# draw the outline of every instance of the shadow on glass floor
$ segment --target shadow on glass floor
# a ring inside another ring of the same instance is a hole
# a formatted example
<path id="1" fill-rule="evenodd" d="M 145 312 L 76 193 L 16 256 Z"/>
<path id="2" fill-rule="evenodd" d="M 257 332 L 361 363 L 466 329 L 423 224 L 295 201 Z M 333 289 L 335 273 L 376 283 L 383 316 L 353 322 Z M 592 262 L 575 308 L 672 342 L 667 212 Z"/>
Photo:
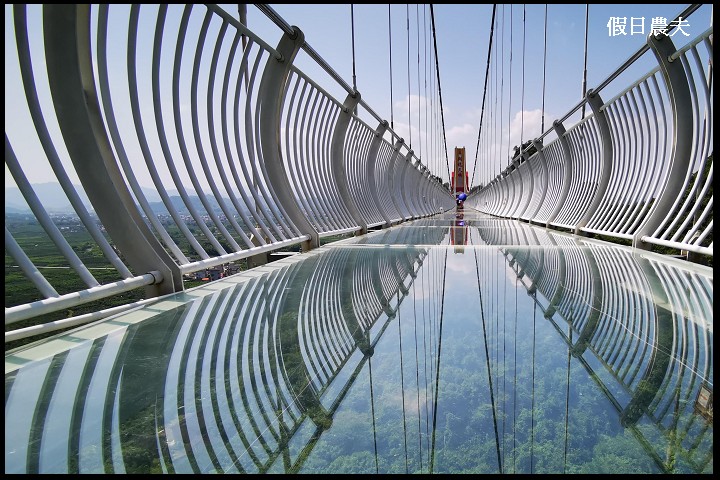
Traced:
<path id="1" fill-rule="evenodd" d="M 712 269 L 519 223 L 470 213 L 440 215 L 340 242 L 163 299 L 151 305 L 7 353 L 5 357 L 5 473 L 711 473 L 713 472 L 712 385 Z"/>

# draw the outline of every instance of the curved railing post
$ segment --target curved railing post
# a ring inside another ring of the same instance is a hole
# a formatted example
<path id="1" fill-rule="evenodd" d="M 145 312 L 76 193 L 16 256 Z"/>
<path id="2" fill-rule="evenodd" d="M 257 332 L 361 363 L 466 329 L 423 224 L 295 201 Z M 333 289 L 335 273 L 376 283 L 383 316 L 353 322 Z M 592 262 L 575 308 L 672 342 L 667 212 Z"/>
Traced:
<path id="1" fill-rule="evenodd" d="M 360 100 L 360 93 L 356 91 L 348 95 L 340 111 L 339 116 L 336 122 L 331 145 L 331 162 L 333 178 L 336 184 L 340 198 L 347 208 L 354 222 L 362 228 L 356 234 L 363 234 L 367 233 L 367 223 L 363 217 L 351 195 L 348 183 L 344 152 L 344 145 L 352 114 Z"/>
<path id="2" fill-rule="evenodd" d="M 514 194 L 515 190 L 514 183 L 514 178 L 510 175 L 514 172 L 509 172 L 506 169 L 503 174 L 501 183 L 502 189 L 502 209 L 499 214 L 504 217 L 508 217 L 509 212 L 513 203 L 515 199 Z"/>
<path id="3" fill-rule="evenodd" d="M 393 147 L 393 153 L 390 160 L 387 174 L 390 178 L 391 188 L 390 197 L 392 202 L 400 216 L 401 222 L 406 220 L 404 211 L 400 207 L 400 203 L 397 199 L 396 194 L 398 188 L 402 188 L 401 182 L 396 174 L 397 170 L 396 166 L 400 155 L 399 149 L 404 145 L 404 139 L 400 138 Z"/>
<path id="4" fill-rule="evenodd" d="M 352 337 L 356 345 L 365 358 L 373 355 L 374 349 L 370 341 L 369 335 L 369 331 L 364 329 L 356 313 L 354 301 L 341 301 L 341 318 Z M 341 299 L 349 299 L 353 298 L 354 286 L 355 278 L 354 273 L 358 268 L 358 249 L 352 249 L 346 258 L 342 270 L 339 281 L 340 282 L 339 289 Z"/>
<path id="5" fill-rule="evenodd" d="M 590 248 L 585 248 L 580 251 L 587 258 L 587 262 L 591 273 L 591 284 L 592 286 L 590 304 L 590 310 L 588 318 L 579 334 L 577 341 L 571 348 L 572 355 L 578 357 L 582 356 L 599 328 L 603 312 L 604 285 L 602 281 L 602 275 L 595 256 Z"/>
<path id="6" fill-rule="evenodd" d="M 422 211 L 423 216 L 431 215 L 432 209 L 430 206 L 430 189 L 431 183 L 430 174 L 426 167 L 421 166 L 421 176 L 424 180 L 420 182 L 420 189 L 421 189 L 419 197 L 420 198 Z"/>
<path id="7" fill-rule="evenodd" d="M 407 197 L 413 210 L 413 218 L 418 218 L 422 217 L 422 209 L 421 205 L 419 177 L 421 177 L 420 170 L 420 160 L 416 158 L 414 163 L 412 159 L 408 162 L 407 172 L 405 176 L 405 181 Z"/>
<path id="8" fill-rule="evenodd" d="M 633 247 L 644 249 L 650 249 L 650 244 L 642 241 L 643 236 L 651 235 L 662 222 L 683 188 L 685 175 L 690 167 L 690 162 L 692 150 L 694 122 L 693 110 L 694 104 L 691 95 L 687 76 L 680 61 L 671 61 L 670 57 L 676 52 L 675 46 L 669 36 L 663 35 L 655 36 L 651 34 L 648 38 L 648 45 L 655 55 L 667 87 L 667 91 L 673 115 L 673 133 L 671 159 L 671 165 L 667 177 L 666 183 L 662 189 L 659 198 L 655 199 L 652 212 L 648 217 L 644 225 L 639 228 L 633 239 Z"/>
<path id="9" fill-rule="evenodd" d="M 287 288 L 282 294 L 284 298 L 278 302 L 279 308 L 277 317 L 278 327 L 276 338 L 283 346 L 283 362 L 289 367 L 285 371 L 290 374 L 284 374 L 288 387 L 294 395 L 295 401 L 300 411 L 309 417 L 317 429 L 326 430 L 332 425 L 332 414 L 323 406 L 316 387 L 311 380 L 314 376 L 307 363 L 302 360 L 302 345 L 298 325 L 298 317 L 301 310 L 302 295 L 298 294 L 290 295 Z M 291 280 L 296 285 L 306 286 L 308 281 L 318 264 L 318 256 L 308 259 L 308 263 L 312 268 L 294 270 Z M 292 365 L 288 365 L 292 361 Z"/>
<path id="10" fill-rule="evenodd" d="M 527 166 L 528 174 L 530 182 L 528 186 L 528 191 L 526 197 L 525 204 L 517 212 L 515 217 L 519 221 L 525 211 L 530 205 L 532 201 L 533 192 L 535 188 L 535 177 L 532 166 L 530 163 L 530 155 L 527 154 L 527 152 L 523 152 L 519 155 L 523 158 L 523 163 Z"/>
<path id="11" fill-rule="evenodd" d="M 84 189 L 95 211 L 113 242 L 135 271 L 143 273 L 159 270 L 163 280 L 146 288 L 146 294 L 154 296 L 183 290 L 182 276 L 179 268 L 157 240 L 140 214 L 128 189 L 106 132 L 93 76 L 90 32 L 91 22 L 89 5 L 62 5 L 48 4 L 43 7 L 46 57 L 49 84 L 59 126 L 73 165 Z"/>
<path id="12" fill-rule="evenodd" d="M 416 162 L 411 158 L 407 166 L 404 183 L 405 187 L 406 196 L 411 207 L 413 218 L 418 218 L 421 216 L 420 211 L 420 205 L 418 193 L 419 193 L 418 189 L 419 185 L 415 183 L 416 179 L 415 175 L 419 173 L 418 170 L 419 160 Z"/>
<path id="13" fill-rule="evenodd" d="M 540 193 L 540 197 L 534 212 L 528 213 L 528 222 L 532 222 L 535 217 L 542 206 L 544 202 L 547 192 L 549 182 L 548 175 L 547 161 L 543 149 L 543 144 L 537 139 L 533 139 L 532 143 L 536 150 L 542 170 L 542 175 L 545 180 L 545 188 L 542 189 Z M 532 193 L 531 191 L 530 199 L 530 203 L 532 203 Z M 533 179 L 533 192 L 535 187 Z"/>
<path id="14" fill-rule="evenodd" d="M 543 316 L 549 320 L 555 313 L 562 300 L 567 284 L 566 282 L 567 270 L 565 254 L 564 248 L 559 248 L 555 239 L 551 234 L 549 237 L 551 247 L 558 253 L 558 258 L 557 275 L 558 281 L 554 292 L 543 292 L 548 299 L 548 305 Z"/>
<path id="15" fill-rule="evenodd" d="M 610 181 L 613 163 L 613 149 L 611 131 L 605 110 L 602 109 L 603 102 L 599 95 L 591 89 L 587 93 L 587 101 L 593 112 L 601 138 L 602 144 L 601 160 L 602 170 L 594 196 L 593 200 L 583 216 L 576 225 L 574 231 L 575 235 L 581 235 L 581 228 L 585 226 L 592 217 L 602 201 Z M 585 128 L 582 124 L 579 128 Z"/>
<path id="16" fill-rule="evenodd" d="M 383 140 L 383 136 L 388 126 L 388 121 L 383 121 L 377 127 L 368 152 L 366 167 L 366 174 L 369 186 L 369 193 L 373 202 L 383 218 L 385 222 L 385 227 L 390 226 L 391 221 L 388 215 L 385 211 L 379 198 L 375 169 L 376 169 L 378 153 Z"/>
<path id="17" fill-rule="evenodd" d="M 401 192 L 401 197 L 406 211 L 408 216 L 403 219 L 408 220 L 415 218 L 415 214 L 412 210 L 412 205 L 408 199 L 407 190 L 405 184 L 405 179 L 406 173 L 412 163 L 413 150 L 409 150 L 407 154 L 403 159 L 404 161 L 400 163 L 400 173 L 399 184 Z"/>
<path id="18" fill-rule="evenodd" d="M 291 63 L 304 43 L 304 35 L 298 27 L 293 26 L 294 36 L 284 34 L 276 49 L 281 58 L 274 56 L 268 58 L 259 87 L 258 98 L 258 107 L 260 111 L 259 129 L 262 157 L 268 176 L 268 184 L 272 187 L 275 198 L 289 218 L 302 234 L 307 234 L 311 238 L 302 244 L 302 250 L 308 250 L 319 246 L 319 235 L 301 209 L 294 197 L 292 188 L 282 160 L 280 129 L 284 87 L 289 76 Z"/>
<path id="19" fill-rule="evenodd" d="M 674 321 L 673 302 L 669 299 L 666 291 L 648 259 L 640 255 L 637 261 L 640 270 L 647 280 L 648 286 L 655 300 L 653 307 L 655 311 L 655 333 L 652 337 L 653 343 L 649 347 L 652 353 L 645 369 L 630 400 L 621 413 L 620 420 L 623 426 L 635 425 L 648 410 L 672 368 L 671 363 L 672 352 L 676 350 L 674 347 L 676 326 Z"/>
<path id="20" fill-rule="evenodd" d="M 512 218 L 519 219 L 520 215 L 522 214 L 522 210 L 519 210 L 520 204 L 522 202 L 523 194 L 525 187 L 523 178 L 523 174 L 520 169 L 520 167 L 523 163 L 527 162 L 527 154 L 522 151 L 520 155 L 516 160 L 512 161 L 515 166 L 515 172 L 518 177 L 519 191 L 515 196 L 518 200 L 517 201 L 517 207 L 513 201 L 513 208 L 511 214 Z M 532 178 L 532 174 L 530 172 L 530 178 Z M 523 162 L 520 161 L 522 158 Z M 527 207 L 523 207 L 523 209 Z"/>
<path id="21" fill-rule="evenodd" d="M 568 141 L 565 137 L 566 130 L 562 124 L 556 120 L 553 124 L 553 127 L 556 133 L 563 152 L 563 169 L 564 173 L 562 189 L 553 212 L 549 216 L 546 223 L 546 227 L 550 226 L 550 224 L 560 212 L 568 195 L 570 188 L 570 184 L 572 176 L 572 167 L 573 159 Z"/>

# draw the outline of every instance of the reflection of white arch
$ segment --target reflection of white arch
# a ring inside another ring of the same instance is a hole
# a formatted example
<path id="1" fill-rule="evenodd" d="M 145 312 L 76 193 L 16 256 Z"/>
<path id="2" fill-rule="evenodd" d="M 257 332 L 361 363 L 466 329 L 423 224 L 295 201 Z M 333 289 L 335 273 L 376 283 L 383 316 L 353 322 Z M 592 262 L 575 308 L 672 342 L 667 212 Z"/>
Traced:
<path id="1" fill-rule="evenodd" d="M 657 425 L 659 435 L 665 435 L 667 425 L 681 421 L 676 426 L 682 434 L 691 436 L 695 445 L 705 442 L 710 430 L 697 430 L 694 425 L 701 420 L 694 406 L 700 387 L 712 377 L 712 295 L 712 274 L 708 269 L 665 259 L 658 254 L 641 255 L 628 248 L 622 249 L 598 242 L 518 223 L 502 222 L 510 229 L 518 230 L 522 240 L 511 242 L 492 228 L 479 230 L 486 243 L 499 245 L 508 261 L 548 320 L 558 325 L 558 332 L 571 331 L 562 335 L 578 358 L 588 358 L 582 363 L 591 370 L 596 358 L 609 375 L 596 374 L 611 402 L 615 404 L 622 422 L 642 436 L 649 435 L 634 426 L 642 415 L 644 425 Z M 702 471 L 708 458 L 696 452 L 678 451 L 698 471 Z M 663 469 L 664 452 L 650 452 Z M 538 235 L 533 243 L 533 231 Z"/>
<path id="2" fill-rule="evenodd" d="M 69 343 L 56 343 L 60 348 L 46 361 L 18 368 L 9 388 L 5 411 L 14 430 L 12 442 L 6 442 L 6 473 L 28 471 L 27 459 L 40 458 L 40 473 L 71 472 L 75 463 L 80 472 L 125 472 L 129 446 L 127 430 L 150 428 L 145 434 L 154 436 L 158 448 L 153 454 L 163 472 L 234 472 L 247 473 L 266 472 L 286 447 L 284 435 L 294 436 L 303 424 L 322 430 L 323 414 L 329 422 L 334 408 L 321 407 L 337 402 L 338 389 L 328 389 L 336 377 L 348 382 L 347 372 L 362 366 L 385 329 L 380 325 L 393 321 L 399 303 L 384 304 L 377 294 L 388 287 L 388 296 L 402 301 L 406 294 L 396 295 L 400 288 L 406 292 L 428 251 L 419 249 L 370 249 L 329 249 L 298 262 L 301 257 L 281 261 L 258 277 L 252 270 L 218 282 L 216 288 L 197 290 L 159 301 L 148 309 L 108 324 L 89 327 L 71 336 L 88 339 L 75 348 Z M 33 456 L 27 453 L 37 439 L 31 439 L 30 429 L 39 429 L 39 446 Z M 373 272 L 385 270 L 393 273 L 384 279 L 385 286 L 371 284 L 380 280 Z M 380 237 L 392 232 L 398 241 L 413 230 L 377 232 Z M 293 337 L 297 337 L 297 353 L 282 350 Z M 28 410 L 42 410 L 41 416 L 28 415 Z M 163 334 L 151 326 L 165 325 Z M 67 448 L 79 441 L 79 451 Z M 366 353 L 357 357 L 358 347 Z M 309 441 L 301 434 L 297 441 Z M 367 345 L 357 344 L 366 337 Z M 102 448 L 109 440 L 110 450 Z"/>
<path id="3" fill-rule="evenodd" d="M 651 38 L 635 58 L 653 53 L 659 65 L 611 99 L 601 99 L 601 91 L 625 69 L 624 65 L 553 127 L 559 137 L 541 148 L 547 167 L 536 172 L 533 164 L 533 176 L 540 176 L 536 186 L 528 182 L 523 165 L 511 164 L 469 200 L 468 204 L 483 212 L 499 216 L 517 218 L 570 230 L 630 240 L 636 247 L 648 249 L 656 245 L 712 256 L 712 197 L 710 190 L 712 179 L 712 96 L 711 27 L 677 52 L 670 41 L 660 42 Z M 566 130 L 562 123 L 587 103 L 594 112 Z M 525 208 L 530 198 L 532 208 Z M 527 193 L 526 186 L 535 190 Z"/>

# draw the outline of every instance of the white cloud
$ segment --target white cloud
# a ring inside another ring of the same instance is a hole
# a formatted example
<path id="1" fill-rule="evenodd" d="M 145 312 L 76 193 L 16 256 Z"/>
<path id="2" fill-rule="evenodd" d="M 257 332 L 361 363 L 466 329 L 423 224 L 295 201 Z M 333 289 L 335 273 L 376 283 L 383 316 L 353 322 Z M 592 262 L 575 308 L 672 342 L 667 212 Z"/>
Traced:
<path id="1" fill-rule="evenodd" d="M 500 168 L 504 168 L 508 163 L 514 147 L 524 141 L 536 138 L 541 134 L 542 114 L 541 109 L 517 111 L 509 125 L 498 126 L 499 132 L 487 123 L 480 144 L 481 151 L 477 154 L 478 142 L 479 112 L 478 112 L 477 124 L 467 122 L 459 125 L 447 126 L 446 131 L 448 151 L 448 158 L 452 159 L 454 155 L 454 148 L 464 146 L 466 150 L 467 168 L 474 184 L 484 183 L 498 173 Z M 469 118 L 475 113 L 475 109 L 466 111 L 465 118 Z M 473 173 L 477 158 L 478 173 L 473 177 Z M 546 120 L 550 118 L 546 113 Z"/>
<path id="2" fill-rule="evenodd" d="M 520 145 L 521 140 L 520 136 L 522 132 L 522 141 L 526 141 L 538 137 L 542 132 L 540 131 L 542 116 L 542 110 L 538 109 L 534 110 L 517 112 L 510 125 L 510 144 L 511 148 L 516 145 Z"/>
<path id="3" fill-rule="evenodd" d="M 430 110 L 430 105 L 426 97 L 415 95 L 408 95 L 403 99 L 394 102 L 394 106 L 396 115 L 407 115 L 408 109 L 408 102 L 409 104 L 411 117 L 413 121 L 418 121 L 418 112 L 421 112 L 422 117 L 421 119 L 424 123 L 424 118 L 426 114 L 429 114 Z"/>

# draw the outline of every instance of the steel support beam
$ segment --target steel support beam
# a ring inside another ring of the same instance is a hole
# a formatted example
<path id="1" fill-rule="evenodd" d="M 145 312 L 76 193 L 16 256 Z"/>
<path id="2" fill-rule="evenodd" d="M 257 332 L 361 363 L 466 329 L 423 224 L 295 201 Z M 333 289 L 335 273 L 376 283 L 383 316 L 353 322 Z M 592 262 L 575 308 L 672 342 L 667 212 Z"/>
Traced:
<path id="1" fill-rule="evenodd" d="M 177 265 L 156 238 L 143 219 L 128 189 L 114 153 L 104 123 L 93 73 L 91 53 L 91 18 L 89 5 L 74 5 L 47 4 L 43 8 L 44 35 L 49 85 L 60 129 L 75 170 L 94 209 L 113 242 L 135 271 L 141 273 L 159 271 L 163 278 L 161 282 L 146 287 L 146 295 L 154 296 L 183 290 L 182 276 Z"/>
<path id="2" fill-rule="evenodd" d="M 562 123 L 555 121 L 553 127 L 558 137 L 563 153 L 563 178 L 562 189 L 556 205 L 552 213 L 550 214 L 546 223 L 546 227 L 549 227 L 552 222 L 557 216 L 563 207 L 569 193 L 573 170 L 572 166 L 573 160 L 570 147 L 565 135 L 566 131 Z"/>
<path id="3" fill-rule="evenodd" d="M 280 129 L 283 95 L 290 71 L 290 65 L 304 43 L 304 35 L 298 27 L 293 26 L 294 35 L 284 34 L 276 49 L 281 58 L 270 56 L 267 61 L 262 77 L 258 94 L 258 107 L 260 111 L 259 129 L 262 158 L 268 177 L 268 185 L 273 191 L 274 198 L 278 201 L 290 221 L 297 227 L 301 234 L 307 235 L 311 238 L 301 244 L 304 251 L 319 247 L 319 234 L 302 211 L 294 196 L 290 181 L 282 159 L 281 146 L 282 142 Z"/>
<path id="4" fill-rule="evenodd" d="M 593 200 L 581 219 L 576 223 L 574 233 L 580 236 L 582 227 L 586 226 L 600 205 L 604 197 L 612 175 L 613 159 L 613 151 L 612 136 L 609 124 L 605 110 L 602 110 L 603 102 L 599 95 L 591 89 L 587 93 L 587 101 L 593 112 L 601 138 L 602 169 L 596 190 L 595 189 Z M 580 128 L 584 128 L 581 124 Z"/>
<path id="5" fill-rule="evenodd" d="M 356 91 L 347 96 L 337 119 L 335 126 L 331 143 L 331 164 L 333 180 L 335 181 L 341 201 L 345 204 L 354 222 L 361 227 L 361 230 L 357 231 L 355 235 L 359 235 L 367 233 L 367 224 L 353 199 L 350 191 L 345 163 L 344 147 L 348 129 L 355 109 L 360 100 L 360 93 Z"/>
<path id="6" fill-rule="evenodd" d="M 633 247 L 649 250 L 652 245 L 642 240 L 643 236 L 652 236 L 654 232 L 662 223 L 677 198 L 682 195 L 682 191 L 686 174 L 690 168 L 693 145 L 694 116 L 693 111 L 694 105 L 685 69 L 680 61 L 671 61 L 670 57 L 675 53 L 676 49 L 670 37 L 666 35 L 649 35 L 648 44 L 655 55 L 666 85 L 672 111 L 673 139 L 672 143 L 671 165 L 662 193 L 655 200 L 651 213 L 644 224 L 638 229 L 633 238 Z"/>

